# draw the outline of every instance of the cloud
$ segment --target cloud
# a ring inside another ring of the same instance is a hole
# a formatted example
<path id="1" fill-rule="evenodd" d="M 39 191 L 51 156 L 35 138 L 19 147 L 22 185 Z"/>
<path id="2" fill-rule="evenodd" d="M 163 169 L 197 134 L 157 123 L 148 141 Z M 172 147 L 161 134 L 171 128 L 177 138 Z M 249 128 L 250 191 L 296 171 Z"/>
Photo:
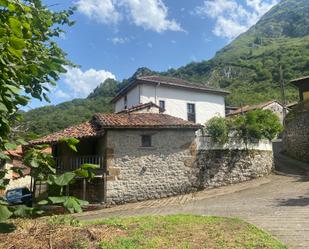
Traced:
<path id="1" fill-rule="evenodd" d="M 130 39 L 126 37 L 112 37 L 114 38 L 110 39 L 113 44 L 115 45 L 120 44 L 124 44 L 130 41 Z"/>
<path id="2" fill-rule="evenodd" d="M 70 98 L 70 95 L 61 90 L 57 90 L 54 94 L 57 98 L 63 99 L 67 99 Z"/>
<path id="3" fill-rule="evenodd" d="M 147 30 L 151 30 L 160 33 L 168 30 L 175 31 L 183 31 L 180 25 L 173 19 L 168 19 L 168 9 L 165 5 L 162 0 L 78 0 L 76 4 L 79 12 L 85 15 L 89 18 L 95 20 L 100 23 L 109 24 L 109 23 L 116 24 L 125 19 L 126 18 L 131 22 L 137 26 L 142 27 Z"/>
<path id="4" fill-rule="evenodd" d="M 236 37 L 240 34 L 246 31 L 253 25 L 268 11 L 276 4 L 277 4 L 279 0 L 245 0 L 244 4 L 240 4 L 235 0 L 205 0 L 201 6 L 196 7 L 194 13 L 202 18 L 207 17 L 211 18 L 215 20 L 215 26 L 213 29 L 213 33 L 217 36 L 230 39 L 234 39 Z"/>
<path id="5" fill-rule="evenodd" d="M 69 87 L 70 91 L 70 96 L 76 98 L 78 97 L 81 98 L 88 96 L 91 91 L 101 83 L 105 81 L 106 79 L 110 78 L 114 79 L 117 77 L 110 72 L 103 70 L 96 70 L 91 68 L 91 69 L 84 71 L 78 68 L 75 68 L 67 67 L 67 73 L 64 74 L 63 82 Z"/>
<path id="6" fill-rule="evenodd" d="M 78 0 L 76 3 L 78 11 L 84 14 L 85 15 L 89 18 L 101 23 L 111 23 L 115 24 L 119 22 L 122 18 L 122 16 L 116 9 L 113 0 Z"/>

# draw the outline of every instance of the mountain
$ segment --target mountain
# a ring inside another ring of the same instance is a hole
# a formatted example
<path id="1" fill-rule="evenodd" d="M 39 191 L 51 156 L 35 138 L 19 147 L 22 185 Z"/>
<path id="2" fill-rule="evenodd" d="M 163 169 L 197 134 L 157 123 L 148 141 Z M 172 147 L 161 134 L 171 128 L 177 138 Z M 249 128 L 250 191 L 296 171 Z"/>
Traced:
<path id="1" fill-rule="evenodd" d="M 111 112 L 112 108 L 109 102 L 118 90 L 129 83 L 138 76 L 145 75 L 158 74 L 182 78 L 201 84 L 205 84 L 223 88 L 231 91 L 231 95 L 226 99 L 227 105 L 237 105 L 252 104 L 273 99 L 281 100 L 279 81 L 279 67 L 282 66 L 284 79 L 286 83 L 290 80 L 305 75 L 309 75 L 309 0 L 283 0 L 262 17 L 259 22 L 218 52 L 212 60 L 191 63 L 177 69 L 171 69 L 165 72 L 154 72 L 146 68 L 138 69 L 132 77 L 122 82 L 117 82 L 113 80 L 108 80 L 99 86 L 85 99 L 77 99 L 54 106 L 48 106 L 32 110 L 24 114 L 23 126 L 25 131 L 38 135 L 43 135 L 89 119 L 94 112 Z M 293 101 L 298 98 L 297 91 L 287 84 L 286 91 L 287 101 Z"/>

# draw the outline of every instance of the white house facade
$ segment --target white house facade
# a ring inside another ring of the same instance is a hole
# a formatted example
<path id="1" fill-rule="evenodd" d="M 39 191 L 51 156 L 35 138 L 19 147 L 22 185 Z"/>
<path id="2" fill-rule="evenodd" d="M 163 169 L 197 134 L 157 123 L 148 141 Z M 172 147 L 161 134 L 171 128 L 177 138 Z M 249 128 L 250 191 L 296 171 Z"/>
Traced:
<path id="1" fill-rule="evenodd" d="M 193 85 L 189 82 L 180 79 L 158 76 L 148 76 L 139 78 L 118 93 L 116 97 L 112 101 L 115 105 L 115 113 L 120 112 L 138 105 L 152 102 L 160 107 L 162 112 L 169 115 L 198 123 L 203 124 L 216 115 L 225 117 L 225 102 L 224 98 L 229 92 L 204 86 Z"/>

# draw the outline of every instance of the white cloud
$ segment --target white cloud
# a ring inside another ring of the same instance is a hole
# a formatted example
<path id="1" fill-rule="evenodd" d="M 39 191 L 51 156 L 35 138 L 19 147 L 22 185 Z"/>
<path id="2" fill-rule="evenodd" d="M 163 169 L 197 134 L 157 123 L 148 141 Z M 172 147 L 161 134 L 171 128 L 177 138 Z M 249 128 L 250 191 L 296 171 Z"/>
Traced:
<path id="1" fill-rule="evenodd" d="M 245 0 L 245 4 L 241 4 L 234 0 L 205 0 L 202 6 L 199 6 L 195 9 L 194 13 L 202 17 L 207 17 L 211 18 L 215 20 L 215 26 L 212 32 L 217 36 L 232 39 L 249 29 L 253 25 L 268 11 L 276 4 L 277 4 L 279 0 Z"/>
<path id="2" fill-rule="evenodd" d="M 97 86 L 104 81 L 109 78 L 115 79 L 117 77 L 110 72 L 103 70 L 98 70 L 92 69 L 92 68 L 86 71 L 82 71 L 81 69 L 77 68 L 73 68 L 67 67 L 67 73 L 64 74 L 64 83 L 69 87 L 70 91 L 70 96 L 73 97 L 85 97 Z"/>
<path id="3" fill-rule="evenodd" d="M 70 98 L 70 95 L 66 93 L 60 89 L 56 91 L 55 94 L 55 95 L 57 98 L 66 99 Z"/>
<path id="4" fill-rule="evenodd" d="M 126 37 L 112 37 L 114 38 L 110 39 L 112 43 L 116 45 L 119 44 L 124 44 L 130 41 L 130 39 Z"/>
<path id="5" fill-rule="evenodd" d="M 78 11 L 84 14 L 89 18 L 105 24 L 110 23 L 117 24 L 126 17 L 130 21 L 137 26 L 142 27 L 147 30 L 151 30 L 155 31 L 159 33 L 169 30 L 174 31 L 183 31 L 180 25 L 173 19 L 168 19 L 168 9 L 165 5 L 162 0 L 78 0 L 77 5 Z"/>
<path id="6" fill-rule="evenodd" d="M 78 0 L 76 3 L 78 11 L 84 14 L 85 15 L 89 18 L 97 21 L 101 23 L 111 23 L 115 24 L 119 22 L 122 18 L 121 14 L 116 10 L 115 5 L 113 0 Z"/>

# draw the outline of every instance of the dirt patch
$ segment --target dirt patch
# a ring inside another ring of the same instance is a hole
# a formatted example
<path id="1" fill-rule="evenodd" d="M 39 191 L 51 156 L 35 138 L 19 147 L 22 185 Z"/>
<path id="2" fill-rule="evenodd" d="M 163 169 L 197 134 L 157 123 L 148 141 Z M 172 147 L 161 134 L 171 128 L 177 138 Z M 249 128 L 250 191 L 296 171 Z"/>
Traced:
<path id="1" fill-rule="evenodd" d="M 57 249 L 80 248 L 97 248 L 102 240 L 112 242 L 117 237 L 125 237 L 127 236 L 126 232 L 116 227 L 104 225 L 92 225 L 76 226 L 61 224 L 54 225 L 42 220 L 15 220 L 13 223 L 15 227 L 15 231 L 8 233 L 0 233 L 0 249 L 40 249 L 44 248 Z"/>

